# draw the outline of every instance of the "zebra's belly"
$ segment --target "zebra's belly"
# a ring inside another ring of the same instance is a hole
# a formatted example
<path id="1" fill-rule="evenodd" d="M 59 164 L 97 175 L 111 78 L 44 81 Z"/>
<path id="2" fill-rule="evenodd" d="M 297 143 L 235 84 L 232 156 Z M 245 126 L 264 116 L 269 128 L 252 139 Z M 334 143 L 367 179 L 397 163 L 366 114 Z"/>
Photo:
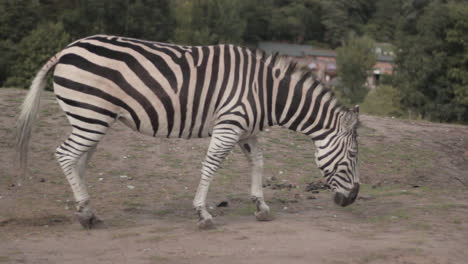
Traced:
<path id="1" fill-rule="evenodd" d="M 138 130 L 134 123 L 129 116 L 124 114 L 119 117 L 119 121 L 136 131 L 145 135 L 154 137 L 165 138 L 183 138 L 187 139 L 194 138 L 201 138 L 210 137 L 212 132 L 212 125 L 208 123 L 203 124 L 201 123 L 196 123 L 192 125 L 188 125 L 174 127 L 169 131 L 167 124 L 159 124 L 159 128 L 156 132 L 151 124 L 142 123 Z"/>

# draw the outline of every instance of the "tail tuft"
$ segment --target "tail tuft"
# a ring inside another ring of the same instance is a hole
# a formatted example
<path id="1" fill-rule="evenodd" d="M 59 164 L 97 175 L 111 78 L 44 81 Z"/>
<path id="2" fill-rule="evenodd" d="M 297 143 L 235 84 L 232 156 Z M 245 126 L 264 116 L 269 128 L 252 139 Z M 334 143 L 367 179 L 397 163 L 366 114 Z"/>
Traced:
<path id="1" fill-rule="evenodd" d="M 24 177 L 26 175 L 27 153 L 33 124 L 38 112 L 40 101 L 40 95 L 46 84 L 46 76 L 48 72 L 58 61 L 58 54 L 57 54 L 49 60 L 36 75 L 32 82 L 28 93 L 21 107 L 21 111 L 17 123 L 17 130 L 16 147 L 19 164 L 20 172 Z"/>

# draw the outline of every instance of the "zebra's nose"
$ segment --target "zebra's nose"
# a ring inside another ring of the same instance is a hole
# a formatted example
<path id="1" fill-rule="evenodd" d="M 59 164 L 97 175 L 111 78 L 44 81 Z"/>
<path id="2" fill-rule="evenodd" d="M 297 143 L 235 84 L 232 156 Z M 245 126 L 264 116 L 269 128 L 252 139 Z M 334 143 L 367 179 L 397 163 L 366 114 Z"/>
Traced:
<path id="1" fill-rule="evenodd" d="M 336 193 L 334 199 L 334 200 L 336 204 L 344 207 L 349 205 L 353 203 L 356 199 L 359 192 L 359 183 L 354 183 L 353 187 L 347 197 L 344 195 L 340 193 Z"/>

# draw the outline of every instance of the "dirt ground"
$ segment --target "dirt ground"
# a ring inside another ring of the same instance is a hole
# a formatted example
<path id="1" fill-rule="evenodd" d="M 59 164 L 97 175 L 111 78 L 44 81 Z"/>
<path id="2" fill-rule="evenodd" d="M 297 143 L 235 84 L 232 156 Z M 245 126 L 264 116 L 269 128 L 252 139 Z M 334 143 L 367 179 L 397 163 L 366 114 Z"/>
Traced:
<path id="1" fill-rule="evenodd" d="M 361 115 L 360 150 L 361 193 L 356 203 L 344 209 L 333 204 L 329 190 L 304 191 L 310 182 L 319 182 L 320 176 L 314 163 L 312 142 L 304 136 L 281 128 L 272 128 L 260 135 L 265 157 L 265 195 L 274 215 L 274 221 L 257 223 L 253 215 L 254 207 L 249 200 L 249 180 L 247 162 L 239 148 L 235 148 L 212 183 L 208 199 L 217 228 L 202 232 L 196 227 L 197 218 L 191 204 L 199 178 L 199 171 L 209 139 L 185 141 L 150 138 L 137 134 L 121 124 L 116 124 L 100 145 L 90 164 L 86 179 L 94 208 L 105 222 L 102 228 L 84 231 L 74 217 L 74 205 L 71 191 L 54 157 L 55 149 L 71 130 L 52 93 L 43 94 L 39 116 L 33 134 L 27 178 L 18 178 L 15 168 L 14 141 L 14 126 L 25 91 L 14 89 L 0 89 L 0 263 L 261 263 L 468 263 L 468 127 Z M 217 207 L 223 201 L 228 207 Z"/>

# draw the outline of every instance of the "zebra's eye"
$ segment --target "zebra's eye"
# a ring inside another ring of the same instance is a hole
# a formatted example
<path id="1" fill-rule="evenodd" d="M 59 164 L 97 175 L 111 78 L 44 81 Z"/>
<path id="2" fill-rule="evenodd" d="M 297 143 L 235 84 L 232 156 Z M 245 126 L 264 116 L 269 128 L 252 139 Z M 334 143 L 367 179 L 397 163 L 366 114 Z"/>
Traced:
<path id="1" fill-rule="evenodd" d="M 357 152 L 353 151 L 350 151 L 348 152 L 349 156 L 353 158 L 357 156 Z"/>

